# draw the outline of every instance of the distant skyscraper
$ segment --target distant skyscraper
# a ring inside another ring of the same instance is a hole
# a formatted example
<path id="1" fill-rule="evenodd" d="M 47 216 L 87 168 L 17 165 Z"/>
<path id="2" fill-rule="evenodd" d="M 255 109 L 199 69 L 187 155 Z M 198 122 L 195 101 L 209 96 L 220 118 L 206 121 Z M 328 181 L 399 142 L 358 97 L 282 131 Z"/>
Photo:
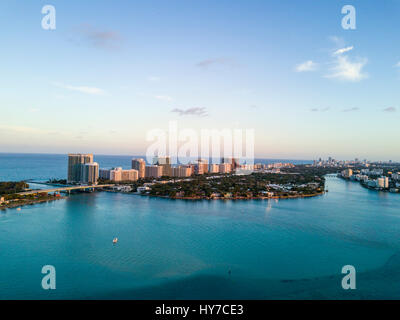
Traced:
<path id="1" fill-rule="evenodd" d="M 69 154 L 68 157 L 68 172 L 67 179 L 68 183 L 78 183 L 83 182 L 82 174 L 83 170 L 82 168 L 84 164 L 93 163 L 93 154 Z"/>
<path id="2" fill-rule="evenodd" d="M 132 159 L 132 169 L 134 169 L 138 171 L 139 178 L 144 178 L 145 176 L 145 171 L 146 163 L 144 159 Z"/>

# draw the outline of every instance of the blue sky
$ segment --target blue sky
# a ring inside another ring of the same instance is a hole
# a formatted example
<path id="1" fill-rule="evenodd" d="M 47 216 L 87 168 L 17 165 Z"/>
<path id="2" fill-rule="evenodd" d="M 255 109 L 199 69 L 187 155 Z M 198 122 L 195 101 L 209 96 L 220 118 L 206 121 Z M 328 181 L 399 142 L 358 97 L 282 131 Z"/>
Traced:
<path id="1" fill-rule="evenodd" d="M 256 136 L 255 153 L 257 157 L 308 159 L 331 156 L 342 159 L 365 158 L 376 160 L 400 160 L 399 136 L 400 92 L 400 51 L 398 37 L 400 26 L 400 1 L 267 1 L 243 0 L 195 1 L 17 1 L 3 0 L 0 4 L 1 71 L 0 76 L 0 152 L 44 152 L 48 153 L 89 152 L 105 154 L 144 154 L 149 143 L 145 141 L 147 131 L 154 128 L 168 129 L 168 120 L 177 120 L 179 128 L 254 128 Z M 55 5 L 57 29 L 50 31 L 41 29 L 41 8 L 47 4 Z M 357 30 L 343 30 L 341 8 L 350 3 L 356 8 Z"/>

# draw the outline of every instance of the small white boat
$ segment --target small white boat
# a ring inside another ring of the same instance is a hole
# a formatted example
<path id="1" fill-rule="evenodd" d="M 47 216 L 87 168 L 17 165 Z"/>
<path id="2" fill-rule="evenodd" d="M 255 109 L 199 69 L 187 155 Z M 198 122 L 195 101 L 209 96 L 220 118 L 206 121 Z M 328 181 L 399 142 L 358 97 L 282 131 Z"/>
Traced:
<path id="1" fill-rule="evenodd" d="M 19 207 L 15 210 L 20 211 L 21 211 L 21 208 Z"/>
<path id="2" fill-rule="evenodd" d="M 118 242 L 118 238 L 114 238 L 113 240 L 113 244 L 116 244 Z"/>

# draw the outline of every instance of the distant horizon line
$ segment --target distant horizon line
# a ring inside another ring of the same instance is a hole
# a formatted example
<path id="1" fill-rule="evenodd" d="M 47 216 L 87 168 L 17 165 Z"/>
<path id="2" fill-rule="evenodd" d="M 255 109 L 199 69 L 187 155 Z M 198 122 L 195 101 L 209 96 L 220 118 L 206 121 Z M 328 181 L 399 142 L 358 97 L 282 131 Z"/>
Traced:
<path id="1" fill-rule="evenodd" d="M 0 151 L 0 154 L 19 155 L 61 155 L 76 154 L 80 152 L 59 153 L 41 152 L 6 152 Z M 261 157 L 258 156 L 253 159 L 281 160 L 286 160 L 307 161 L 311 161 L 318 160 L 321 158 L 326 161 L 329 157 L 328 156 L 325 160 L 321 155 L 314 159 L 294 158 L 287 158 Z M 124 157 L 137 157 L 146 158 L 146 156 L 144 155 L 117 154 L 109 154 L 99 153 L 87 152 L 81 154 L 92 154 L 95 156 L 112 156 L 119 157 L 117 156 Z M 372 162 L 387 162 L 391 161 L 395 163 L 399 163 L 400 161 L 390 159 L 388 160 L 373 160 L 367 159 L 367 161 Z M 339 159 L 331 156 L 332 159 L 339 161 L 348 161 L 355 160 L 357 157 L 350 159 Z M 363 158 L 358 158 L 359 161 L 364 161 L 365 157 Z"/>
<path id="2" fill-rule="evenodd" d="M 101 153 L 85 152 L 80 152 L 60 153 L 38 152 L 4 152 L 0 151 L 0 154 L 5 154 L 26 155 L 58 155 L 79 154 L 93 154 L 93 156 L 114 156 L 133 157 L 137 157 L 146 158 L 146 155 L 140 155 L 118 154 L 105 154 Z M 272 159 L 281 160 L 287 160 L 306 161 L 313 161 L 313 159 L 293 158 L 278 158 L 258 157 L 253 158 L 256 159 L 269 159 L 274 160 Z M 188 157 L 186 158 L 190 158 L 192 157 Z"/>

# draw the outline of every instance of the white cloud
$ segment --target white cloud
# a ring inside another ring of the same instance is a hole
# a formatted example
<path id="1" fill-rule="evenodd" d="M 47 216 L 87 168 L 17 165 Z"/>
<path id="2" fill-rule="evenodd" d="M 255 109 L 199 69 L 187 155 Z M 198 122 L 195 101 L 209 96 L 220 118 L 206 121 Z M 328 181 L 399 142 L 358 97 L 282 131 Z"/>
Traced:
<path id="1" fill-rule="evenodd" d="M 336 36 L 333 36 L 329 37 L 330 40 L 335 43 L 337 47 L 343 47 L 345 44 L 345 42 L 343 38 Z"/>
<path id="2" fill-rule="evenodd" d="M 23 126 L 16 126 L 4 125 L 0 125 L 0 131 L 4 131 L 9 133 L 13 133 L 32 134 L 38 134 L 49 133 L 46 131 L 38 128 Z"/>
<path id="3" fill-rule="evenodd" d="M 147 79 L 148 81 L 153 82 L 158 82 L 162 79 L 160 77 L 156 76 L 148 76 Z"/>
<path id="4" fill-rule="evenodd" d="M 343 110 L 343 112 L 352 112 L 361 110 L 357 107 L 351 107 L 353 108 L 348 108 Z"/>
<path id="5" fill-rule="evenodd" d="M 296 66 L 296 71 L 299 72 L 303 72 L 312 71 L 316 70 L 317 66 L 317 64 L 310 60 L 307 61 Z"/>
<path id="6" fill-rule="evenodd" d="M 169 102 L 173 101 L 173 99 L 169 96 L 161 95 L 157 95 L 159 96 L 155 96 L 156 99 Z"/>
<path id="7" fill-rule="evenodd" d="M 334 54 L 335 55 L 339 55 L 350 51 L 354 49 L 354 46 L 350 46 L 348 47 L 342 48 L 335 51 Z"/>
<path id="8" fill-rule="evenodd" d="M 331 73 L 324 77 L 330 78 L 334 78 L 347 81 L 351 81 L 355 82 L 359 81 L 368 77 L 368 75 L 362 71 L 367 62 L 367 59 L 363 59 L 357 62 L 353 62 L 349 60 L 347 56 L 338 56 L 335 62 L 335 66 L 331 69 Z"/>
<path id="9" fill-rule="evenodd" d="M 105 49 L 118 49 L 122 42 L 119 32 L 108 30 L 100 30 L 91 25 L 87 24 L 83 24 L 74 28 L 74 32 L 70 35 L 69 40 L 79 45 L 89 45 L 96 48 Z"/>
<path id="10" fill-rule="evenodd" d="M 322 108 L 312 108 L 311 111 L 314 112 L 325 112 L 330 110 L 330 107 L 324 107 Z"/>
<path id="11" fill-rule="evenodd" d="M 207 68 L 214 65 L 226 65 L 232 67 L 236 66 L 237 64 L 236 62 L 231 59 L 227 58 L 210 58 L 212 59 L 207 59 L 199 62 L 199 63 L 196 64 L 197 67 L 203 68 Z"/>
<path id="12" fill-rule="evenodd" d="M 72 91 L 75 91 L 87 94 L 96 95 L 100 95 L 105 94 L 105 91 L 101 89 L 96 87 L 80 86 L 75 86 L 59 83 L 54 83 L 52 84 L 58 87 Z"/>
<path id="13" fill-rule="evenodd" d="M 396 65 L 395 63 L 395 67 L 400 68 L 400 60 Z"/>
<path id="14" fill-rule="evenodd" d="M 202 117 L 207 116 L 207 112 L 206 108 L 202 107 L 196 107 L 192 108 L 184 109 L 176 108 L 171 111 L 172 112 L 177 113 L 181 116 L 191 115 L 198 116 Z"/>
<path id="15" fill-rule="evenodd" d="M 398 111 L 397 110 L 397 108 L 395 107 L 388 107 L 382 110 L 385 112 L 389 112 L 390 113 Z"/>

